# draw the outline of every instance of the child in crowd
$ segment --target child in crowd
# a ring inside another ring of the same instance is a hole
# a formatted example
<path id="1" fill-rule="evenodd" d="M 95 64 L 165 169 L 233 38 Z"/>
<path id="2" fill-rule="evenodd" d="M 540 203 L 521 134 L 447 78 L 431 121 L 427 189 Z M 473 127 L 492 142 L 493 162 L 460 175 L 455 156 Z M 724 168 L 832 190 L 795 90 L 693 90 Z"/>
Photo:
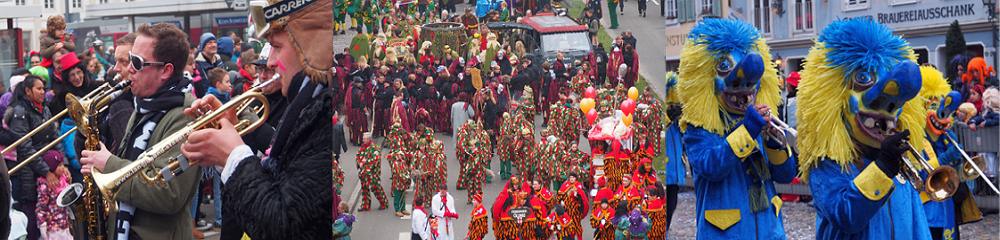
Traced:
<path id="1" fill-rule="evenodd" d="M 232 86 L 228 72 L 220 68 L 215 68 L 208 71 L 208 78 L 210 81 L 211 86 L 208 89 L 208 93 L 213 95 L 217 98 L 223 103 L 228 102 L 230 98 L 230 94 L 232 90 Z"/>

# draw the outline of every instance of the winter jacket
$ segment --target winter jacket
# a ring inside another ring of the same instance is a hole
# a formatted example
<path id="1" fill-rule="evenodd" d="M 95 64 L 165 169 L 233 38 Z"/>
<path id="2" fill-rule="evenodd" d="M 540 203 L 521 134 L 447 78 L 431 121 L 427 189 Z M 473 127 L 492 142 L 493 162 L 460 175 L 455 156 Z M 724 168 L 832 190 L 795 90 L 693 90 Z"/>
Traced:
<path id="1" fill-rule="evenodd" d="M 41 47 L 41 56 L 44 58 L 51 59 L 54 54 L 58 49 L 54 45 L 59 42 L 63 42 L 63 49 L 69 52 L 75 51 L 75 42 L 71 41 L 58 40 L 50 35 L 46 34 L 41 37 L 39 42 Z"/>
<path id="2" fill-rule="evenodd" d="M 289 109 L 281 122 L 285 126 L 279 126 L 269 157 L 263 161 L 258 156 L 250 156 L 240 162 L 226 182 L 223 194 L 224 227 L 221 239 L 240 239 L 244 232 L 252 239 L 332 239 L 332 217 L 331 202 L 333 197 L 331 160 L 333 141 L 331 120 L 334 113 L 331 107 L 332 93 L 329 89 L 319 90 L 317 95 L 299 95 L 313 93 L 314 83 L 307 83 L 302 93 L 289 92 Z M 308 81 L 300 73 L 294 79 L 289 89 L 299 89 L 294 82 Z M 281 149 L 276 148 L 278 144 L 283 144 Z"/>
<path id="3" fill-rule="evenodd" d="M 195 89 L 196 97 L 203 97 L 206 93 L 211 84 L 207 77 L 207 72 L 212 69 L 218 67 L 223 67 L 223 62 L 220 55 L 216 54 L 214 58 L 214 62 L 209 61 L 203 56 L 204 52 L 199 52 L 196 57 L 195 62 L 195 69 L 198 71 L 198 75 L 202 77 L 201 81 L 191 82 Z"/>
<path id="4" fill-rule="evenodd" d="M 47 120 L 53 116 L 47 107 L 40 110 L 27 100 L 23 98 L 15 100 L 4 115 L 4 121 L 7 125 L 10 131 L 20 136 L 24 136 Z M 37 185 L 36 178 L 44 176 L 52 170 L 48 166 L 44 161 L 36 160 L 27 165 L 27 167 L 17 172 L 10 176 L 12 181 L 12 194 L 14 199 L 20 202 L 33 202 L 37 200 Z M 44 146 L 56 139 L 58 132 L 56 123 L 53 124 L 27 140 L 16 148 L 17 158 L 18 162 L 5 161 L 8 168 L 12 168 L 26 159 Z M 52 149 L 61 151 L 61 145 L 58 144 Z"/>

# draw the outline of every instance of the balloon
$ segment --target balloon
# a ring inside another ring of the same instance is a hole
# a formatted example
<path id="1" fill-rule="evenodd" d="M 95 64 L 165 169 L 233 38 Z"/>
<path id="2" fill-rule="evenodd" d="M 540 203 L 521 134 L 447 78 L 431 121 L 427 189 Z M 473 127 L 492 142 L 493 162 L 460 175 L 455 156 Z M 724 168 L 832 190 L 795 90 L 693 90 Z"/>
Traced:
<path id="1" fill-rule="evenodd" d="M 631 115 L 634 111 L 636 107 L 636 102 L 631 99 L 627 99 L 621 103 L 620 108 L 621 109 L 624 115 Z"/>
<path id="2" fill-rule="evenodd" d="M 633 86 L 628 89 L 628 98 L 633 100 L 637 100 L 638 96 L 638 90 L 637 88 Z"/>
<path id="3" fill-rule="evenodd" d="M 590 109 L 586 115 L 587 120 L 590 125 L 593 125 L 597 118 L 598 118 L 598 114 L 596 110 L 594 109 Z"/>
<path id="4" fill-rule="evenodd" d="M 585 98 L 581 100 L 579 106 L 580 108 L 583 113 L 588 113 L 590 110 L 594 109 L 595 103 L 594 99 L 590 98 Z"/>
<path id="5" fill-rule="evenodd" d="M 584 96 L 586 98 L 596 98 L 596 89 L 592 86 L 590 86 L 585 89 Z"/>
<path id="6" fill-rule="evenodd" d="M 622 117 L 622 121 L 626 126 L 630 126 L 632 124 L 633 120 L 633 116 L 630 114 Z"/>

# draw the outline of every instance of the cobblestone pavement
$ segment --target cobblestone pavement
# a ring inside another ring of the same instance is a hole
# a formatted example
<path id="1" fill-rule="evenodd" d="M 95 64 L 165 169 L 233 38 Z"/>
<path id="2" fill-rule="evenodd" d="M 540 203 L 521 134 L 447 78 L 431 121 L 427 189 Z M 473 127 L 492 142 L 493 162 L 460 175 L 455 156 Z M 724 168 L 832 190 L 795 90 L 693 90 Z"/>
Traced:
<path id="1" fill-rule="evenodd" d="M 810 205 L 806 203 L 794 202 L 785 202 L 782 207 L 783 221 L 784 226 L 788 239 L 815 239 L 815 209 Z M 674 215 L 669 235 L 673 239 L 695 239 L 696 230 L 695 227 L 695 197 L 694 192 L 689 190 L 678 195 L 678 205 Z M 997 213 L 985 215 L 983 220 L 979 222 L 962 225 L 960 229 L 962 239 L 1000 239 L 998 232 L 1000 224 Z"/>

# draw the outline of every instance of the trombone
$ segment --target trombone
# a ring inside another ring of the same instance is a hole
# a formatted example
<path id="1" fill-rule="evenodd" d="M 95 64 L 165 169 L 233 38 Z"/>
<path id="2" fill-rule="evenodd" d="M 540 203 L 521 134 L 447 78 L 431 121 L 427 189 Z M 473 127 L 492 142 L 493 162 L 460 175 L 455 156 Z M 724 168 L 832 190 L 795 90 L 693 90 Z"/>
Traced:
<path id="1" fill-rule="evenodd" d="M 218 108 L 207 112 L 193 121 L 188 123 L 185 127 L 163 139 L 155 145 L 151 146 L 134 161 L 118 170 L 106 173 L 96 171 L 92 172 L 94 181 L 104 198 L 112 199 L 116 195 L 117 189 L 120 185 L 141 171 L 142 179 L 146 183 L 164 186 L 168 179 L 181 172 L 176 172 L 190 164 L 184 156 L 172 157 L 169 161 L 168 165 L 158 172 L 162 173 L 151 177 L 145 169 L 152 169 L 154 161 L 165 154 L 172 148 L 186 141 L 187 137 L 196 130 L 218 126 L 218 121 L 230 110 L 237 110 L 237 114 L 250 109 L 253 113 L 262 114 L 255 122 L 250 119 L 241 119 L 234 125 L 240 135 L 244 135 L 263 125 L 270 114 L 270 107 L 266 97 L 262 93 L 262 88 L 277 80 L 272 79 L 265 82 L 232 99 Z M 259 107 L 253 106 L 254 100 L 261 102 Z"/>
<path id="2" fill-rule="evenodd" d="M 969 178 L 971 179 L 978 175 L 982 177 L 984 181 L 995 193 L 1000 194 L 1000 191 L 991 181 L 984 173 L 980 167 L 982 160 L 977 161 L 972 158 L 962 149 L 955 145 L 955 146 L 964 158 L 965 162 L 965 166 L 963 169 L 963 174 L 967 176 L 974 176 Z M 951 143 L 957 143 L 948 133 L 944 134 Z"/>
<path id="3" fill-rule="evenodd" d="M 929 172 L 925 180 L 922 178 L 917 168 L 908 158 L 904 157 L 900 160 L 904 163 L 900 170 L 902 175 L 919 191 L 923 191 L 927 192 L 930 199 L 934 201 L 942 201 L 950 197 L 956 192 L 959 185 L 957 171 L 952 167 L 943 165 L 936 168 L 930 165 L 927 159 L 912 145 L 907 140 L 906 144 L 908 152 L 917 159 L 918 164 Z"/>
<path id="4" fill-rule="evenodd" d="M 102 85 L 97 88 L 78 100 L 81 105 L 86 106 L 95 106 L 99 113 L 107 109 L 107 105 L 112 100 L 123 94 L 130 85 L 132 81 L 122 81 L 115 85 L 108 83 Z M 38 158 L 48 150 L 61 143 L 64 139 L 73 134 L 79 129 L 79 126 L 75 126 L 35 152 L 34 154 L 26 158 L 19 164 L 8 170 L 8 175 L 12 175 L 26 166 L 32 161 Z M 69 113 L 70 108 L 68 107 L 52 117 L 7 147 L 0 151 L 0 155 L 5 154 L 15 148 L 54 123 Z"/>

